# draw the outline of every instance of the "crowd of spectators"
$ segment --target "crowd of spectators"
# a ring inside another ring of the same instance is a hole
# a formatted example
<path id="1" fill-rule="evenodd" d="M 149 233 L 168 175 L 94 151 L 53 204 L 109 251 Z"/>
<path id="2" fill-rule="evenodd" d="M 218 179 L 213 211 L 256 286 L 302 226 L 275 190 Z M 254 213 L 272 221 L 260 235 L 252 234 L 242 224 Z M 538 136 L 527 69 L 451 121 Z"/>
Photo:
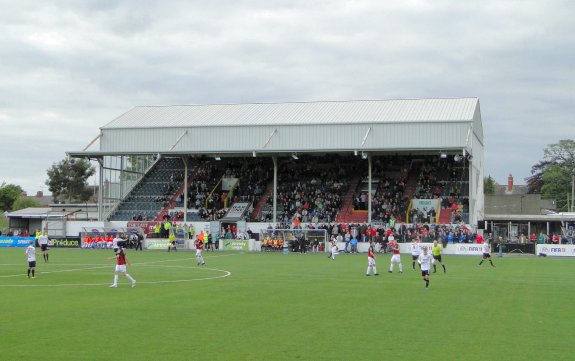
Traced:
<path id="1" fill-rule="evenodd" d="M 350 180 L 355 174 L 355 168 L 351 165 L 336 161 L 331 157 L 301 157 L 297 160 L 290 159 L 281 163 L 280 171 L 278 175 L 278 212 L 283 223 L 306 223 L 333 222 L 343 203 L 343 196 L 348 189 Z M 260 219 L 264 221 L 269 219 L 269 212 Z M 273 200 L 269 198 L 268 202 L 270 206 Z"/>
<path id="2" fill-rule="evenodd" d="M 395 156 L 384 156 L 375 158 L 373 169 L 372 180 L 377 180 L 377 186 L 374 194 L 372 198 L 372 221 L 387 223 L 391 221 L 404 220 L 409 200 L 405 193 L 408 174 L 408 170 L 404 165 L 409 163 L 407 157 Z M 368 192 L 364 190 L 354 193 L 354 210 L 368 210 Z M 365 178 L 360 187 L 367 182 L 367 178 Z"/>
<path id="3" fill-rule="evenodd" d="M 244 201 L 253 204 L 259 200 L 271 178 L 271 161 L 265 159 L 240 158 L 223 163 L 223 168 L 219 162 L 205 159 L 200 161 L 191 175 L 193 181 L 187 190 L 188 202 L 188 209 L 195 209 L 200 220 L 216 220 L 222 218 L 227 212 L 230 205 L 240 201 Z M 239 178 L 239 183 L 231 192 L 222 188 L 222 183 L 218 184 L 222 178 Z M 176 200 L 176 206 L 182 207 L 184 203 L 184 195 L 180 195 Z"/>
<path id="4" fill-rule="evenodd" d="M 393 155 L 374 158 L 372 180 L 378 181 L 372 198 L 371 219 L 375 222 L 389 223 L 404 221 L 407 215 L 416 222 L 433 222 L 437 214 L 437 209 L 413 210 L 406 215 L 410 199 L 409 195 L 419 199 L 440 199 L 441 208 L 452 213 L 451 223 L 467 220 L 464 216 L 468 210 L 468 197 L 460 192 L 466 173 L 453 161 L 427 156 L 417 160 L 415 167 L 413 157 Z M 368 210 L 368 196 L 365 189 L 366 177 L 365 162 L 357 162 L 356 157 L 330 156 L 301 156 L 297 159 L 287 158 L 280 159 L 278 170 L 278 216 L 281 223 L 333 223 L 343 204 L 344 196 L 348 191 L 351 180 L 358 177 L 362 180 L 353 197 L 354 210 Z M 271 182 L 273 166 L 269 158 L 244 157 L 221 162 L 206 158 L 200 158 L 190 175 L 191 182 L 185 193 L 179 195 L 174 203 L 170 204 L 174 193 L 184 180 L 183 171 L 172 171 L 169 180 L 162 187 L 162 193 L 156 197 L 155 202 L 160 202 L 162 207 L 183 208 L 185 196 L 190 211 L 197 216 L 197 220 L 218 220 L 226 214 L 229 206 L 238 201 L 247 201 L 254 206 Z M 239 179 L 239 183 L 231 192 L 222 188 L 220 180 L 224 177 Z M 263 222 L 271 220 L 272 214 L 271 210 L 273 199 L 269 197 L 264 211 L 260 213 L 258 220 Z M 413 184 L 413 168 L 418 171 L 416 184 L 412 194 L 407 194 L 407 183 Z M 147 220 L 155 217 L 142 212 L 133 214 L 132 220 Z"/>

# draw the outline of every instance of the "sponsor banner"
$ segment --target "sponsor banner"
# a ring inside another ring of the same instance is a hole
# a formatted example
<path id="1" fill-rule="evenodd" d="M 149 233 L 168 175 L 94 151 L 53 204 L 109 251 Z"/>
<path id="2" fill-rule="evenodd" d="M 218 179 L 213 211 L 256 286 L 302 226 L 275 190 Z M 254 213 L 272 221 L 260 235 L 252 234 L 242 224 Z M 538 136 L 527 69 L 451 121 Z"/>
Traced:
<path id="1" fill-rule="evenodd" d="M 0 247 L 28 247 L 30 241 L 35 241 L 35 237 L 16 237 L 0 236 Z"/>
<path id="2" fill-rule="evenodd" d="M 431 209 L 435 209 L 436 211 L 439 205 L 439 200 L 437 199 L 413 199 L 412 202 L 412 209 L 417 209 L 421 211 L 425 209 L 429 211 Z"/>
<path id="3" fill-rule="evenodd" d="M 50 246 L 60 248 L 80 248 L 81 245 L 79 237 L 68 237 L 64 238 L 56 238 L 50 239 Z"/>
<path id="4" fill-rule="evenodd" d="M 469 255 L 483 255 L 483 248 L 482 244 L 464 243 L 455 243 L 448 245 L 447 249 L 450 249 L 450 252 L 445 252 L 446 254 Z M 494 251 L 492 248 L 491 252 L 493 253 Z"/>
<path id="5" fill-rule="evenodd" d="M 145 248 L 150 249 L 167 249 L 168 247 L 169 240 L 167 239 L 146 239 L 145 242 Z"/>
<path id="6" fill-rule="evenodd" d="M 158 239 L 152 238 L 150 239 L 148 238 L 144 240 L 144 247 L 147 249 L 155 250 L 156 249 L 167 250 L 169 242 L 169 240 L 167 239 Z M 185 248 L 186 244 L 185 240 L 183 239 L 179 239 L 179 238 L 175 240 L 176 246 L 176 248 L 180 249 Z"/>
<path id="7" fill-rule="evenodd" d="M 226 250 L 235 250 L 248 251 L 250 242 L 249 240 L 245 240 L 225 239 L 221 239 L 220 241 L 220 245 L 221 249 Z"/>
<path id="8" fill-rule="evenodd" d="M 249 203 L 243 202 L 237 202 L 232 205 L 226 215 L 226 218 L 240 218 L 249 205 Z"/>
<path id="9" fill-rule="evenodd" d="M 575 245 L 564 245 L 542 244 L 536 244 L 536 255 L 543 254 L 548 256 L 563 257 L 575 257 Z"/>
<path id="10" fill-rule="evenodd" d="M 408 243 L 398 243 L 401 255 L 402 254 L 407 254 L 411 255 L 411 244 L 410 242 Z M 421 252 L 423 247 L 427 247 L 430 252 L 432 247 L 433 243 L 419 243 L 420 249 Z"/>
<path id="11" fill-rule="evenodd" d="M 469 243 L 451 243 L 444 247 L 442 244 L 443 249 L 442 254 L 449 255 L 482 255 L 483 249 L 481 244 Z M 410 243 L 399 243 L 400 253 L 411 255 Z M 425 246 L 431 254 L 431 248 L 433 245 L 433 243 L 420 243 L 420 249 Z"/>
<path id="12" fill-rule="evenodd" d="M 239 178 L 222 178 L 222 190 L 225 191 L 229 191 L 233 189 L 238 181 L 239 181 Z"/>
<path id="13" fill-rule="evenodd" d="M 129 233 L 131 228 L 135 229 L 139 228 L 143 229 L 146 234 L 153 234 L 155 230 L 155 225 L 159 222 L 157 221 L 128 221 L 126 227 Z"/>

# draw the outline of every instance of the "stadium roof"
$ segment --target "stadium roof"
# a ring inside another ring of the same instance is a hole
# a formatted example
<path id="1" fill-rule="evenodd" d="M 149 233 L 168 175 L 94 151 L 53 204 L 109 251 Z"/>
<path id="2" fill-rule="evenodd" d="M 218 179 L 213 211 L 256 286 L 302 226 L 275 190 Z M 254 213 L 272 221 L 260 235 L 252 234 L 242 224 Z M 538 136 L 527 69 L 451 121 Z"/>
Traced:
<path id="1" fill-rule="evenodd" d="M 330 101 L 308 102 L 194 105 L 160 106 L 142 106 L 136 107 L 103 126 L 102 129 L 135 128 L 229 126 L 248 125 L 289 125 L 322 124 L 374 123 L 391 122 L 447 122 L 473 119 L 478 102 L 478 98 L 437 98 L 433 99 L 362 100 L 356 101 Z"/>
<path id="2" fill-rule="evenodd" d="M 101 127 L 99 136 L 82 151 L 68 152 L 72 157 L 100 157 L 106 155 L 152 154 L 174 155 L 245 156 L 255 154 L 264 155 L 347 152 L 365 151 L 374 153 L 391 152 L 445 151 L 460 154 L 465 149 L 470 155 L 483 149 L 483 130 L 478 97 L 458 98 L 334 101 L 275 103 L 153 106 L 136 107 Z M 96 151 L 86 150 L 99 138 L 100 149 Z"/>

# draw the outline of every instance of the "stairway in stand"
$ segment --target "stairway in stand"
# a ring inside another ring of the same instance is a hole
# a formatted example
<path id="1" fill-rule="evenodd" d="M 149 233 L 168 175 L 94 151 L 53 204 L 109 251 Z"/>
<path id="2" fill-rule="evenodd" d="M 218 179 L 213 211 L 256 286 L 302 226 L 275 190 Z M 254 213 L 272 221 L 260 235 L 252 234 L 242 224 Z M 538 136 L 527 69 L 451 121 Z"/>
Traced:
<path id="1" fill-rule="evenodd" d="M 404 196 L 409 199 L 408 204 L 414 198 L 419 176 L 421 172 L 422 163 L 416 162 L 412 164 L 411 168 L 408 173 L 405 188 Z M 406 214 L 402 214 L 400 218 L 402 219 L 408 216 Z M 403 220 L 397 219 L 396 222 L 400 222 Z"/>
<path id="2" fill-rule="evenodd" d="M 450 224 L 451 222 L 451 216 L 452 212 L 450 208 L 444 209 L 440 208 L 439 211 L 439 221 L 438 219 L 439 224 Z"/>
<path id="3" fill-rule="evenodd" d="M 158 221 L 162 221 L 165 215 L 169 214 L 170 210 L 175 208 L 176 201 L 178 197 L 182 194 L 186 194 L 185 193 L 188 188 L 193 182 L 193 177 L 189 177 L 187 186 L 183 186 L 185 185 L 183 183 L 173 196 L 171 198 L 167 206 L 162 209 L 157 216 L 155 220 Z"/>
<path id="4" fill-rule="evenodd" d="M 414 163 L 411 170 L 409 171 L 408 176 L 405 187 L 405 196 L 406 196 L 410 199 L 411 199 L 415 196 L 415 192 L 417 185 L 419 176 L 421 172 L 421 164 L 419 163 Z"/>
<path id="5" fill-rule="evenodd" d="M 271 197 L 273 189 L 273 181 L 267 185 L 267 186 L 265 191 L 260 198 L 258 202 L 254 207 L 254 209 L 251 216 L 252 220 L 258 220 L 263 209 L 266 204 L 268 199 Z"/>
<path id="6" fill-rule="evenodd" d="M 361 178 L 357 177 L 350 182 L 350 186 L 347 193 L 343 196 L 343 204 L 336 218 L 336 223 L 366 223 L 368 219 L 368 211 L 354 211 L 353 198 Z"/>

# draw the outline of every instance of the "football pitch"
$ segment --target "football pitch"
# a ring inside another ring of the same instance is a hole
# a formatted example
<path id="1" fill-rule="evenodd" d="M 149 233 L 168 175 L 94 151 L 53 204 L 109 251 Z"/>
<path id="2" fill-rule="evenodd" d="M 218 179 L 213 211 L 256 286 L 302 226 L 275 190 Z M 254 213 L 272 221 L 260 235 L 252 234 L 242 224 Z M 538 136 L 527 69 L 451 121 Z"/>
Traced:
<path id="1" fill-rule="evenodd" d="M 420 270 L 412 270 L 410 255 L 402 255 L 403 273 L 388 273 L 390 255 L 377 255 L 378 276 L 366 277 L 367 259 L 365 254 L 356 255 L 340 254 L 333 262 L 324 254 L 305 254 L 204 252 L 206 266 L 197 266 L 193 251 L 166 252 L 162 251 L 126 252 L 132 264 L 128 271 L 138 282 L 134 289 L 121 275 L 116 289 L 107 287 L 113 280 L 114 261 L 106 259 L 114 253 L 110 250 L 50 249 L 50 263 L 45 264 L 39 251 L 36 279 L 26 278 L 27 262 L 23 249 L 0 249 L 0 298 L 2 302 L 0 352 L 2 360 L 373 360 L 567 360 L 573 357 L 569 345 L 574 318 L 571 308 L 575 296 L 573 274 L 575 260 L 528 257 L 494 257 L 495 268 L 485 263 L 479 268 L 480 257 L 444 256 L 447 274 L 438 266 L 437 273 L 431 274 L 430 290 L 425 292 Z"/>

